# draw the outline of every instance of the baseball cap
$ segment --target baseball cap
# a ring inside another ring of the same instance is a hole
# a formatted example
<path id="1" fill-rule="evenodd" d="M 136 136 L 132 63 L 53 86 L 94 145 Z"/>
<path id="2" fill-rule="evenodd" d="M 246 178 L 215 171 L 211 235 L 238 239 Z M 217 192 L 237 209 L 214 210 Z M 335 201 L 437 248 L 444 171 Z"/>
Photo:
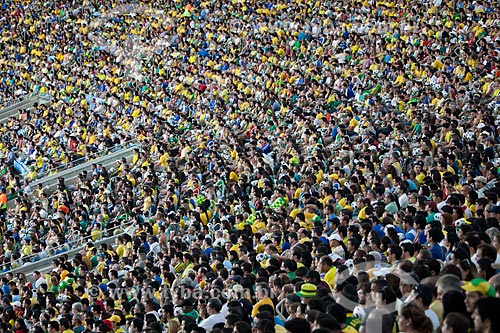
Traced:
<path id="1" fill-rule="evenodd" d="M 435 209 L 437 209 L 437 205 L 434 201 L 430 200 L 431 201 L 427 201 L 427 205 L 432 208 Z"/>
<path id="2" fill-rule="evenodd" d="M 301 286 L 301 290 L 295 294 L 298 296 L 304 298 L 312 298 L 316 297 L 317 288 L 316 285 L 308 283 L 306 283 Z"/>
<path id="3" fill-rule="evenodd" d="M 21 302 L 19 301 L 15 301 L 10 304 L 17 307 L 22 307 Z"/>
<path id="4" fill-rule="evenodd" d="M 109 320 L 111 322 L 118 323 L 118 325 L 121 321 L 121 320 L 120 316 L 116 315 L 114 315 L 110 317 Z"/>
<path id="5" fill-rule="evenodd" d="M 488 210 L 489 213 L 495 213 L 500 214 L 500 206 L 498 205 L 494 205 L 496 206 L 493 206 L 489 209 Z"/>
<path id="6" fill-rule="evenodd" d="M 469 281 L 471 282 L 466 282 L 461 288 L 466 291 L 473 292 L 478 292 L 482 294 L 484 296 L 494 297 L 495 295 L 495 291 L 492 285 L 485 280 L 480 278 L 476 278 Z"/>
<path id="7" fill-rule="evenodd" d="M 331 241 L 332 240 L 336 240 L 340 242 L 342 242 L 342 239 L 340 235 L 336 233 L 333 234 L 329 236 L 331 237 L 327 238 Z"/>

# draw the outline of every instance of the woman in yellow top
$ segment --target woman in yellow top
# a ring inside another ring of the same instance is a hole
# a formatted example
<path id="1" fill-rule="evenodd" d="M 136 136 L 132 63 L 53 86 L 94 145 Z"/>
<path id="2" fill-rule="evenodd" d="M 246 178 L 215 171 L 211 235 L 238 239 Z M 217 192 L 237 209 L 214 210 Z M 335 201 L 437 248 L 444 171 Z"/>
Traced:
<path id="1" fill-rule="evenodd" d="M 194 265 L 193 260 L 194 260 L 191 254 L 185 253 L 187 254 L 184 254 L 183 262 L 184 264 L 185 265 L 184 270 L 181 276 L 183 278 L 187 277 L 188 273 L 193 269 Z"/>
<path id="2" fill-rule="evenodd" d="M 142 208 L 144 212 L 148 212 L 151 208 L 153 204 L 153 197 L 152 190 L 148 187 L 144 189 L 143 198 L 143 206 Z"/>

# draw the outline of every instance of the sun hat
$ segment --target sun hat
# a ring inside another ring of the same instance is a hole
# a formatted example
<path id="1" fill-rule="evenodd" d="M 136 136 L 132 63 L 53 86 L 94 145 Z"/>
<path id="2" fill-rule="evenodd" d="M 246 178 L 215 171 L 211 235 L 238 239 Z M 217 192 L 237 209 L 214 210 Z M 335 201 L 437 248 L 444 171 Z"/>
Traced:
<path id="1" fill-rule="evenodd" d="M 304 298 L 312 298 L 316 297 L 317 288 L 316 285 L 308 283 L 306 283 L 301 286 L 301 290 L 295 294 L 298 296 Z"/>
<path id="2" fill-rule="evenodd" d="M 493 206 L 487 210 L 490 213 L 495 213 L 500 214 L 500 205 L 496 205 L 494 206 Z"/>
<path id="3" fill-rule="evenodd" d="M 484 296 L 494 297 L 495 295 L 495 291 L 492 285 L 485 280 L 480 278 L 476 278 L 469 281 L 471 282 L 466 282 L 461 288 L 466 291 L 473 292 L 478 292 L 482 294 Z"/>

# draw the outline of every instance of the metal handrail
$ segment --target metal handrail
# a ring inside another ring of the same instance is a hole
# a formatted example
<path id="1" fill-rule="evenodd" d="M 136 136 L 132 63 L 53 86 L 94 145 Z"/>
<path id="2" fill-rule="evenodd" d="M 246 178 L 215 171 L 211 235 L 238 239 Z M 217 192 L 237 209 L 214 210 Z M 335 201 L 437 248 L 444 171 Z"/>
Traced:
<path id="1" fill-rule="evenodd" d="M 64 255 L 67 255 L 69 260 L 73 259 L 74 255 L 80 252 L 85 246 L 86 242 L 83 242 L 83 245 L 65 252 L 57 254 L 53 256 L 40 260 L 33 262 L 26 262 L 21 266 L 4 272 L 0 272 L 0 278 L 4 276 L 9 273 L 14 275 L 18 273 L 24 273 L 29 280 L 31 278 L 31 274 L 35 271 L 39 271 L 43 273 L 50 270 L 51 265 L 54 260 Z M 113 235 L 109 237 L 93 242 L 94 246 L 97 246 L 101 244 L 111 244 L 117 238 L 125 234 L 134 235 L 136 228 L 136 223 L 137 222 L 133 221 L 126 226 L 123 232 L 117 235 Z M 116 230 L 123 226 L 120 226 L 109 230 Z M 87 239 L 88 242 L 88 236 Z"/>
<path id="2" fill-rule="evenodd" d="M 139 141 L 137 144 L 133 144 L 128 147 L 110 153 L 79 165 L 63 170 L 58 173 L 50 175 L 41 179 L 36 179 L 30 182 L 30 186 L 33 188 L 39 184 L 44 184 L 45 187 L 49 192 L 57 185 L 59 177 L 64 177 L 66 186 L 72 185 L 76 182 L 79 171 L 88 169 L 92 164 L 101 163 L 107 167 L 115 163 L 117 159 L 125 157 L 128 161 L 132 155 L 132 150 L 136 148 L 141 149 L 141 145 Z M 14 200 L 17 196 L 17 192 L 16 195 L 9 200 L 8 201 L 8 208 L 12 208 Z"/>
<path id="3" fill-rule="evenodd" d="M 40 95 L 40 93 L 36 92 L 32 92 L 32 93 L 24 95 L 21 97 L 14 99 L 9 100 L 5 103 L 0 106 L 1 109 L 5 108 L 23 101 L 29 98 L 34 97 L 38 95 Z"/>
<path id="4" fill-rule="evenodd" d="M 32 182 L 37 180 L 41 180 L 46 177 L 54 175 L 60 172 L 71 168 L 81 164 L 92 160 L 109 154 L 115 152 L 112 150 L 121 147 L 125 149 L 132 146 L 134 144 L 139 144 L 140 142 L 136 139 L 132 139 L 122 144 L 118 144 L 109 148 L 109 149 L 104 150 L 93 157 L 89 159 L 89 157 L 87 154 L 84 156 L 75 160 L 59 166 L 54 169 L 49 170 L 52 172 L 57 171 L 56 173 L 50 173 L 47 171 L 40 175 L 37 174 L 37 178 L 33 179 Z M 24 162 L 27 157 L 25 155 L 24 158 L 21 158 L 20 161 Z"/>
<path id="5" fill-rule="evenodd" d="M 36 263 L 40 263 L 46 261 L 50 263 L 57 257 L 63 254 L 74 251 L 78 250 L 78 253 L 84 246 L 92 237 L 91 235 L 87 235 L 80 240 L 77 244 L 81 245 L 76 247 L 68 250 L 59 254 L 33 262 L 30 260 L 37 256 L 35 254 L 31 254 L 31 255 L 20 258 L 24 263 L 19 267 L 0 273 L 0 276 L 19 269 L 28 267 L 28 266 Z M 108 232 L 112 232 L 112 235 L 108 237 L 98 239 L 92 242 L 95 244 L 100 243 L 98 242 L 109 240 L 118 235 L 114 235 L 115 230 L 123 229 L 123 232 L 119 234 L 122 235 L 126 233 L 130 233 L 130 232 L 136 223 L 137 222 L 132 220 L 128 223 L 124 225 L 120 225 L 115 227 L 108 230 Z M 46 249 L 52 249 L 52 247 L 48 248 Z"/>
<path id="6" fill-rule="evenodd" d="M 52 102 L 52 95 L 48 93 L 39 93 L 37 94 L 33 94 L 26 98 L 19 100 L 15 103 L 11 103 L 5 106 L 0 109 L 0 121 L 3 121 L 12 117 L 16 115 L 20 109 L 27 109 L 31 108 L 35 104 L 44 104 Z"/>

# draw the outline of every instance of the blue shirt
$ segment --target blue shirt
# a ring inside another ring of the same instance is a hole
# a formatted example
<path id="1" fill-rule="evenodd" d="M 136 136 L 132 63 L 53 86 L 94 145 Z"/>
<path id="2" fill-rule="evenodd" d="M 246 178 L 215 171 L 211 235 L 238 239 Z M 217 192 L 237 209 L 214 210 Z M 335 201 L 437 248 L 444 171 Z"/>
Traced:
<path id="1" fill-rule="evenodd" d="M 331 221 L 332 221 L 336 218 L 338 217 L 333 213 L 328 215 L 328 218 L 326 222 L 326 229 L 330 229 L 330 225 Z"/>
<path id="2" fill-rule="evenodd" d="M 416 185 L 412 180 L 408 179 L 407 182 L 409 186 L 408 189 L 410 191 L 415 191 L 413 190 L 417 191 L 418 189 Z"/>
<path id="3" fill-rule="evenodd" d="M 284 326 L 285 324 L 281 318 L 278 317 L 280 316 L 275 316 L 274 319 L 275 325 L 277 325 Z"/>
<path id="4" fill-rule="evenodd" d="M 141 246 L 144 246 L 146 251 L 146 253 L 150 252 L 150 245 L 147 241 L 143 243 L 142 242 Z"/>
<path id="5" fill-rule="evenodd" d="M 414 242 L 416 236 L 416 232 L 414 228 L 412 228 L 408 230 L 405 234 L 405 239 L 407 240 L 411 240 L 409 241 Z"/>
<path id="6" fill-rule="evenodd" d="M 383 230 L 383 228 L 381 224 L 377 224 L 372 230 L 376 231 L 379 235 L 381 239 L 383 236 L 384 238 L 385 234 Z"/>
<path id="7" fill-rule="evenodd" d="M 418 243 L 421 244 L 425 244 L 427 241 L 427 239 L 423 230 L 418 234 Z"/>
<path id="8" fill-rule="evenodd" d="M 440 245 L 436 243 L 430 248 L 431 255 L 432 253 L 432 258 L 435 259 L 444 260 L 444 256 L 443 251 Z"/>

